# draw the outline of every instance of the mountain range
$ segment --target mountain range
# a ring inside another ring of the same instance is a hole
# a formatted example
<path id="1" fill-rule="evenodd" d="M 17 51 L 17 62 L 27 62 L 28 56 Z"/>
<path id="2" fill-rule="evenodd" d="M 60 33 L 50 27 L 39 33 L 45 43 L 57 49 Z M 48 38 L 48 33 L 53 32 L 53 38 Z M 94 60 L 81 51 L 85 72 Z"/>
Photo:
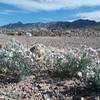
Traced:
<path id="1" fill-rule="evenodd" d="M 92 20 L 88 20 L 78 19 L 80 20 L 76 20 L 72 22 L 62 21 L 53 22 L 43 23 L 42 22 L 32 23 L 23 24 L 22 22 L 13 23 L 6 25 L 0 27 L 1 28 L 12 29 L 16 29 L 20 28 L 25 29 L 40 28 L 55 29 L 64 29 L 73 28 L 71 29 L 78 28 L 82 28 L 91 27 L 100 26 L 100 22 L 97 22 Z"/>

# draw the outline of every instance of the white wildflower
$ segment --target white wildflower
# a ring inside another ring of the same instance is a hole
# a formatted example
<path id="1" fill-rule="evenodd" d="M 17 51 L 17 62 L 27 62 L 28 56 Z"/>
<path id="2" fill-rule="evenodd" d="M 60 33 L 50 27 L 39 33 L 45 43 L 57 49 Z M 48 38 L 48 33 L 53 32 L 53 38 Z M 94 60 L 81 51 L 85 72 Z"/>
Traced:
<path id="1" fill-rule="evenodd" d="M 79 77 L 82 77 L 82 72 L 79 72 L 77 73 Z"/>

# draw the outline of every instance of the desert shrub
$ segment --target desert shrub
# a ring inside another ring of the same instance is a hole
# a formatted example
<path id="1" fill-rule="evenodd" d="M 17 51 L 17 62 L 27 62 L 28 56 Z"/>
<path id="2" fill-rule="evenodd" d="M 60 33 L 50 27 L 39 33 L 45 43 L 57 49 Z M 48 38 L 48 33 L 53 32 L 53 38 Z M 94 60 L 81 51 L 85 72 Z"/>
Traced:
<path id="1" fill-rule="evenodd" d="M 88 88 L 95 90 L 100 90 L 100 61 L 95 61 L 91 64 L 93 65 L 89 68 L 87 68 L 86 77 L 88 78 L 87 83 Z"/>
<path id="2" fill-rule="evenodd" d="M 69 49 L 65 52 L 60 52 L 55 49 L 49 48 L 42 46 L 41 47 L 39 50 L 40 51 L 42 50 L 44 52 L 42 56 L 40 60 L 39 65 L 41 65 L 40 69 L 42 68 L 42 64 L 40 63 L 44 63 L 48 70 L 55 75 L 62 77 L 69 76 L 74 77 L 72 76 L 77 76 L 81 78 L 85 79 L 86 85 L 92 88 L 99 88 L 100 86 L 100 58 L 98 53 L 96 49 L 91 48 L 91 47 L 83 46 L 79 49 L 77 48 L 71 48 Z M 37 58 L 35 55 L 35 59 Z"/>
<path id="3" fill-rule="evenodd" d="M 82 77 L 86 79 L 86 83 L 87 87 L 89 87 L 91 89 L 95 90 L 100 89 L 100 59 L 99 54 L 97 50 L 90 47 L 83 46 L 85 47 L 82 47 L 80 54 L 80 55 L 84 54 L 84 57 L 89 59 L 90 61 L 89 62 L 91 63 L 87 63 L 90 65 L 85 65 L 88 60 L 86 60 L 86 62 L 84 63 L 85 67 L 84 65 L 85 68 L 82 72 L 81 70 Z"/>
<path id="4" fill-rule="evenodd" d="M 76 76 L 79 74 L 77 73 L 85 74 L 85 72 L 84 72 L 86 68 L 86 67 L 91 65 L 91 60 L 83 55 L 79 58 L 72 54 L 67 54 L 61 57 L 57 56 L 56 58 L 53 58 L 54 60 L 52 64 L 51 65 L 52 67 L 49 66 L 48 69 L 49 67 L 49 71 L 50 71 L 59 75 L 60 76 L 64 76 L 62 77 L 67 76 Z"/>
<path id="5" fill-rule="evenodd" d="M 78 76 L 78 77 L 86 79 L 86 85 L 92 89 L 100 89 L 100 59 L 99 55 L 95 49 L 88 47 L 85 46 L 79 49 L 75 48 L 71 48 L 69 49 L 65 52 L 61 52 L 58 50 L 46 47 L 42 45 L 38 45 L 34 46 L 38 49 L 35 49 L 34 48 L 32 53 L 28 50 L 21 44 L 13 39 L 9 41 L 8 41 L 3 48 L 0 48 L 0 74 L 3 74 L 8 77 L 10 75 L 11 77 L 11 75 L 15 77 L 16 81 L 19 81 L 25 76 L 38 72 L 43 68 L 42 65 L 46 67 L 49 71 L 58 76 L 62 77 L 69 76 L 73 77 L 74 76 Z M 36 50 L 36 52 L 34 51 Z M 37 51 L 38 50 L 38 53 Z M 38 56 L 39 55 L 41 56 Z"/>
<path id="6" fill-rule="evenodd" d="M 63 58 L 57 57 L 55 63 L 54 61 L 53 70 L 52 68 L 53 73 L 55 73 L 59 75 L 60 76 L 64 76 L 62 77 L 66 76 L 70 76 L 69 75 L 71 76 L 76 73 L 76 68 L 74 67 L 79 67 L 77 65 L 78 61 L 79 60 L 71 56 L 67 55 L 65 56 L 67 57 Z M 63 62 L 63 60 L 64 60 L 64 61 Z M 75 69 L 75 70 L 74 71 L 74 69 Z"/>
<path id="7" fill-rule="evenodd" d="M 32 57 L 31 52 L 27 51 L 24 47 L 23 45 L 22 45 L 18 42 L 14 40 L 11 40 L 7 42 L 4 48 L 0 49 L 0 72 L 4 74 L 9 73 L 7 74 L 11 74 L 11 72 L 13 76 L 13 74 L 17 77 L 15 77 L 18 81 L 24 77 L 24 76 L 32 74 L 36 69 L 37 71 L 36 63 L 34 59 Z"/>

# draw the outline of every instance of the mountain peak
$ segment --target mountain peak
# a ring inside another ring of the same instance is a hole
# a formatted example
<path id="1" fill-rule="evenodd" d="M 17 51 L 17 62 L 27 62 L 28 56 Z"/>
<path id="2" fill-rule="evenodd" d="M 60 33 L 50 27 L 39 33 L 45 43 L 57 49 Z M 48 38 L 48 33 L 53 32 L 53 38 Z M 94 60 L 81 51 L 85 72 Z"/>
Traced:
<path id="1" fill-rule="evenodd" d="M 15 24 L 24 24 L 20 21 L 19 21 Z"/>
<path id="2" fill-rule="evenodd" d="M 100 25 L 100 22 L 98 22 L 91 20 L 85 19 L 87 20 L 82 19 L 76 20 L 72 22 L 70 22 L 64 21 L 66 22 L 62 21 L 55 22 L 41 23 L 42 22 L 34 23 L 30 23 L 24 24 L 20 21 L 16 23 L 5 25 L 0 27 L 3 28 L 12 29 L 21 28 L 25 28 L 23 29 L 29 28 L 27 29 L 34 28 L 40 28 L 55 29 L 60 29 L 75 28 L 80 28 L 91 27 L 95 26 Z"/>

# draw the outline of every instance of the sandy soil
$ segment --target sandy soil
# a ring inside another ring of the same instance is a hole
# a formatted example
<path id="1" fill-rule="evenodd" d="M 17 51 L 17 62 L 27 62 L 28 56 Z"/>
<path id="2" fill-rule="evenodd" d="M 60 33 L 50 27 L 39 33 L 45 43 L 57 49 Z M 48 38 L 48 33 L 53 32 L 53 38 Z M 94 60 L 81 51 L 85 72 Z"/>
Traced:
<path id="1" fill-rule="evenodd" d="M 81 45 L 85 45 L 90 46 L 94 48 L 100 48 L 100 37 L 86 37 L 88 38 L 84 37 L 28 37 L 28 45 L 31 46 L 35 44 L 36 43 L 41 43 L 47 46 L 52 46 L 60 49 L 70 47 L 80 47 Z M 0 38 L 0 43 L 4 44 L 6 41 L 12 38 L 14 38 L 21 42 L 22 43 L 26 46 L 27 42 L 27 38 L 24 36 L 10 36 L 2 35 L 1 33 Z"/>

